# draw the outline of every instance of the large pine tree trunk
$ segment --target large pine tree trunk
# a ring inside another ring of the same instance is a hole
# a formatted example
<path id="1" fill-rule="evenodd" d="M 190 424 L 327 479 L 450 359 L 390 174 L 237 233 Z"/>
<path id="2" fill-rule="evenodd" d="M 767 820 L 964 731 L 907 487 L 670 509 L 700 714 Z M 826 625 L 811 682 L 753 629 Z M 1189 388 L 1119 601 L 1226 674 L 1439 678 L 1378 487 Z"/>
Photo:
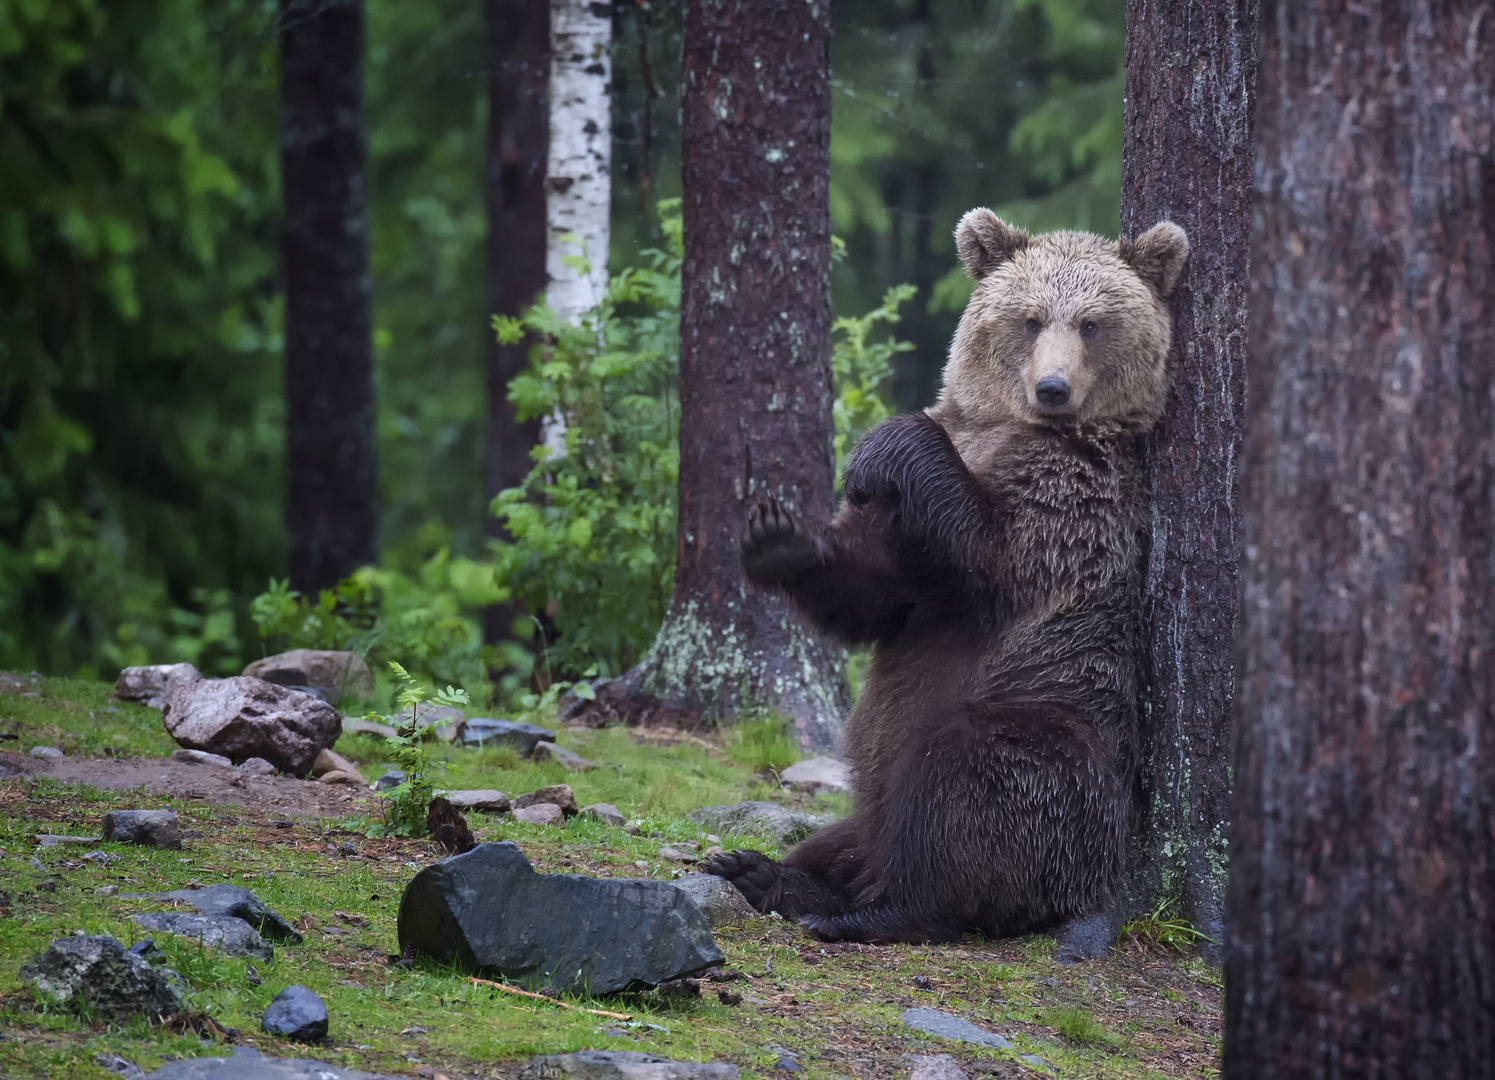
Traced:
<path id="1" fill-rule="evenodd" d="M 546 288 L 546 166 L 549 141 L 549 0 L 487 0 L 487 50 L 489 74 L 489 135 L 487 151 L 488 293 L 490 313 L 519 316 Z M 490 334 L 488 350 L 489 417 L 486 464 L 486 495 L 490 500 L 500 491 L 521 485 L 531 468 L 531 450 L 541 435 L 538 419 L 520 422 L 508 394 L 509 383 L 528 365 L 529 342 L 503 346 Z M 518 608 L 505 604 L 487 610 L 484 634 L 490 643 L 510 638 Z M 489 517 L 490 532 L 498 536 L 505 530 L 501 520 Z"/>
<path id="2" fill-rule="evenodd" d="M 363 94 L 364 13 L 362 0 L 282 0 L 280 10 L 281 78 L 281 146 L 284 217 L 282 244 L 285 297 L 289 567 L 292 587 L 312 594 L 378 558 L 378 513 L 376 425 L 371 346 L 371 299 Z"/>
<path id="3" fill-rule="evenodd" d="M 713 723 L 754 707 L 770 706 L 790 718 L 805 747 L 831 748 L 848 702 L 839 651 L 812 638 L 782 601 L 748 589 L 740 567 L 739 537 L 752 501 L 774 492 L 811 521 L 827 521 L 833 509 L 833 438 L 830 351 L 830 231 L 828 210 L 831 17 L 826 0 L 764 0 L 744 6 L 728 0 L 691 0 L 686 12 L 682 121 L 685 248 L 681 326 L 678 562 L 672 603 L 655 643 L 643 663 L 604 692 L 604 706 L 629 716 L 660 714 Z"/>
<path id="4" fill-rule="evenodd" d="M 1244 659 L 1231 854 L 1224 1075 L 1237 1078 L 1374 1077 L 1439 1079 L 1495 1076 L 1495 262 L 1495 8 L 1477 0 L 1396 0 L 1363 6 L 1264 0 L 1249 427 L 1246 445 Z"/>
<path id="5" fill-rule="evenodd" d="M 1174 386 L 1165 417 L 1148 450 L 1153 499 L 1151 548 L 1145 575 L 1141 729 L 1133 869 L 1120 916 L 1172 898 L 1201 931 L 1221 942 L 1238 608 L 1239 523 L 1237 474 L 1243 422 L 1248 302 L 1247 258 L 1251 216 L 1252 132 L 1256 61 L 1256 0 L 1129 0 L 1121 232 L 1133 237 L 1165 217 L 1185 227 L 1191 242 L 1190 264 L 1174 297 Z"/>

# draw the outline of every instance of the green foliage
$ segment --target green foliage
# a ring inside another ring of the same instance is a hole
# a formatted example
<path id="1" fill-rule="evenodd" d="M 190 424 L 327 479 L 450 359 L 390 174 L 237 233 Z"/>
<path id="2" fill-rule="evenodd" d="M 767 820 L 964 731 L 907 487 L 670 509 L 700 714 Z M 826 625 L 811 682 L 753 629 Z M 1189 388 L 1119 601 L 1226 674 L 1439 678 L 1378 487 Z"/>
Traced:
<path id="1" fill-rule="evenodd" d="M 399 681 L 396 702 L 410 714 L 388 717 L 396 725 L 397 733 L 384 740 L 397 765 L 406 775 L 405 781 L 390 791 L 385 797 L 383 822 L 370 829 L 370 836 L 418 836 L 424 834 L 428 807 L 435 793 L 434 774 L 449 768 L 446 762 L 433 760 L 425 745 L 438 723 L 421 723 L 421 717 L 427 711 L 420 707 L 430 697 L 430 705 L 460 707 L 471 703 L 468 693 L 450 686 L 431 694 L 399 664 L 391 661 L 387 666 Z M 378 722 L 384 719 L 377 714 L 369 714 L 367 719 Z"/>
<path id="2" fill-rule="evenodd" d="M 800 759 L 798 744 L 791 734 L 785 719 L 776 715 L 759 719 L 742 720 L 727 729 L 724 738 L 724 750 L 729 760 L 752 769 L 756 772 L 781 771 Z"/>
<path id="3" fill-rule="evenodd" d="M 1177 952 L 1184 952 L 1204 941 L 1214 941 L 1209 936 L 1195 928 L 1191 923 L 1176 913 L 1176 900 L 1170 897 L 1163 900 L 1151 911 L 1134 917 L 1126 922 L 1121 929 L 1120 935 L 1140 944 L 1167 947 Z"/>
<path id="4" fill-rule="evenodd" d="M 892 361 L 897 354 L 914 350 L 913 344 L 891 337 L 869 344 L 868 338 L 880 324 L 894 325 L 902 321 L 898 309 L 917 294 L 916 286 L 905 284 L 891 287 L 884 296 L 881 305 L 861 317 L 839 317 L 833 323 L 833 371 L 836 396 L 834 403 L 836 466 L 838 480 L 847 455 L 858 439 L 892 412 L 882 387 L 892 370 Z"/>
<path id="5" fill-rule="evenodd" d="M 1089 1010 L 1076 1007 L 1049 1010 L 1042 1014 L 1042 1022 L 1055 1030 L 1066 1039 L 1086 1045 L 1115 1049 L 1124 1045 L 1124 1041 L 1101 1025 Z"/>
<path id="6" fill-rule="evenodd" d="M 645 252 L 649 264 L 614 275 L 605 301 L 577 327 L 563 321 L 542 303 L 518 319 L 493 318 L 500 340 L 517 343 L 527 334 L 534 337 L 530 368 L 511 383 L 510 395 L 523 419 L 561 414 L 566 424 L 566 449 L 560 456 L 537 446 L 534 466 L 522 486 L 498 494 L 491 511 L 505 523 L 508 537 L 493 544 L 496 581 L 530 611 L 545 612 L 557 631 L 545 658 L 555 673 L 576 673 L 595 666 L 611 676 L 625 670 L 651 641 L 672 589 L 678 449 L 678 322 L 682 244 L 678 201 L 662 206 L 668 249 Z"/>

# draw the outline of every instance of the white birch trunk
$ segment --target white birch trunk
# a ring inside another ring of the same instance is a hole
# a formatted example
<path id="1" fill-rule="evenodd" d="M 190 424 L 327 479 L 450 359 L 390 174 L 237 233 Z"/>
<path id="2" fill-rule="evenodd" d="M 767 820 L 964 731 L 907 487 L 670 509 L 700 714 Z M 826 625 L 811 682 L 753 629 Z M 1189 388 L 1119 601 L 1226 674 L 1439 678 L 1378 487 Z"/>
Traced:
<path id="1" fill-rule="evenodd" d="M 610 230 L 611 56 L 612 19 L 609 5 L 581 0 L 551 0 L 550 142 L 547 169 L 547 241 L 548 303 L 557 314 L 576 324 L 603 299 L 607 286 Z M 587 260 L 586 274 L 564 261 L 568 255 Z"/>

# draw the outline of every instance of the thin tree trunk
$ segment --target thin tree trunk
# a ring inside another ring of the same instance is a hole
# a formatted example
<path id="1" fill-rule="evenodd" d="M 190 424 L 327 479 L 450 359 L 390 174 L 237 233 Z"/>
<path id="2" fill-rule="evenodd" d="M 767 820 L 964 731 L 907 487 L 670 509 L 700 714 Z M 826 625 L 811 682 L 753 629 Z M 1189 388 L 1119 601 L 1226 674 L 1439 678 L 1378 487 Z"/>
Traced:
<path id="1" fill-rule="evenodd" d="M 576 324 L 603 299 L 608 283 L 611 194 L 611 72 L 612 6 L 583 0 L 551 0 L 550 124 L 547 175 L 547 241 L 548 303 L 558 315 Z M 583 258 L 588 268 L 584 273 L 574 261 Z"/>
<path id="2" fill-rule="evenodd" d="M 359 567 L 378 560 L 378 513 L 376 425 L 371 346 L 371 298 L 363 93 L 364 12 L 362 0 L 280 0 L 281 146 L 284 217 L 282 244 L 285 297 L 289 567 L 292 587 L 310 594 L 332 585 Z"/>
<path id="3" fill-rule="evenodd" d="M 1248 299 L 1247 258 L 1251 216 L 1252 137 L 1257 45 L 1255 0 L 1129 0 L 1122 210 L 1122 235 L 1134 236 L 1164 218 L 1184 226 L 1192 244 L 1189 265 L 1174 298 L 1174 387 L 1164 419 L 1148 450 L 1153 499 L 1152 533 L 1143 594 L 1142 706 L 1132 872 L 1118 914 L 1123 917 L 1170 898 L 1214 942 L 1221 941 L 1238 612 L 1239 532 L 1237 465 L 1243 429 Z"/>
<path id="4" fill-rule="evenodd" d="M 549 138 L 549 0 L 487 0 L 487 46 L 489 77 L 489 135 L 487 152 L 488 294 L 490 312 L 517 317 L 533 303 L 546 287 L 546 166 Z M 508 394 L 509 383 L 527 366 L 530 342 L 502 345 L 490 334 L 488 350 L 489 419 L 486 464 L 486 495 L 490 500 L 500 491 L 520 485 L 531 469 L 531 450 L 541 436 L 539 419 L 520 422 Z M 510 639 L 515 618 L 524 613 L 513 604 L 492 606 L 485 614 L 485 637 L 490 643 Z M 489 532 L 498 537 L 505 533 L 503 522 L 489 517 Z"/>
<path id="5" fill-rule="evenodd" d="M 766 0 L 746 6 L 727 0 L 691 0 L 686 12 L 682 121 L 685 248 L 681 326 L 678 560 L 673 598 L 659 635 L 642 664 L 604 691 L 603 707 L 625 715 L 670 715 L 710 724 L 759 706 L 786 714 L 806 748 L 831 748 L 848 703 L 840 651 L 810 637 L 783 601 L 749 590 L 740 568 L 739 537 L 753 500 L 777 493 L 810 521 L 828 520 L 833 508 L 833 440 L 830 350 L 830 234 L 828 209 L 831 17 L 826 0 Z"/>
<path id="6" fill-rule="evenodd" d="M 1495 1075 L 1495 492 L 1495 7 L 1476 0 L 1403 0 L 1352 6 L 1264 0 L 1257 223 L 1253 237 L 1253 330 L 1246 482 L 1244 663 L 1232 835 L 1224 1073 L 1231 1078 L 1376 1077 L 1439 1080 Z"/>

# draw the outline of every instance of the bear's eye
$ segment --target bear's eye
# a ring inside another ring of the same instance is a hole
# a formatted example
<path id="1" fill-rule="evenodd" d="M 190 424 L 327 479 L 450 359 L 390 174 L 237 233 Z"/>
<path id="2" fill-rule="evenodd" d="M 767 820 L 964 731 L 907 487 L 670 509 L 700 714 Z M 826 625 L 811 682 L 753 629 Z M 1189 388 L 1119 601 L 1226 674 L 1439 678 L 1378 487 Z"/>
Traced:
<path id="1" fill-rule="evenodd" d="M 1096 322 L 1087 320 L 1083 323 L 1081 328 L 1082 336 L 1087 337 L 1093 337 L 1098 330 L 1098 326 Z"/>
<path id="2" fill-rule="evenodd" d="M 1026 321 L 1026 329 L 1031 334 L 1036 334 L 1041 330 L 1042 324 L 1035 318 L 1028 318 Z"/>

